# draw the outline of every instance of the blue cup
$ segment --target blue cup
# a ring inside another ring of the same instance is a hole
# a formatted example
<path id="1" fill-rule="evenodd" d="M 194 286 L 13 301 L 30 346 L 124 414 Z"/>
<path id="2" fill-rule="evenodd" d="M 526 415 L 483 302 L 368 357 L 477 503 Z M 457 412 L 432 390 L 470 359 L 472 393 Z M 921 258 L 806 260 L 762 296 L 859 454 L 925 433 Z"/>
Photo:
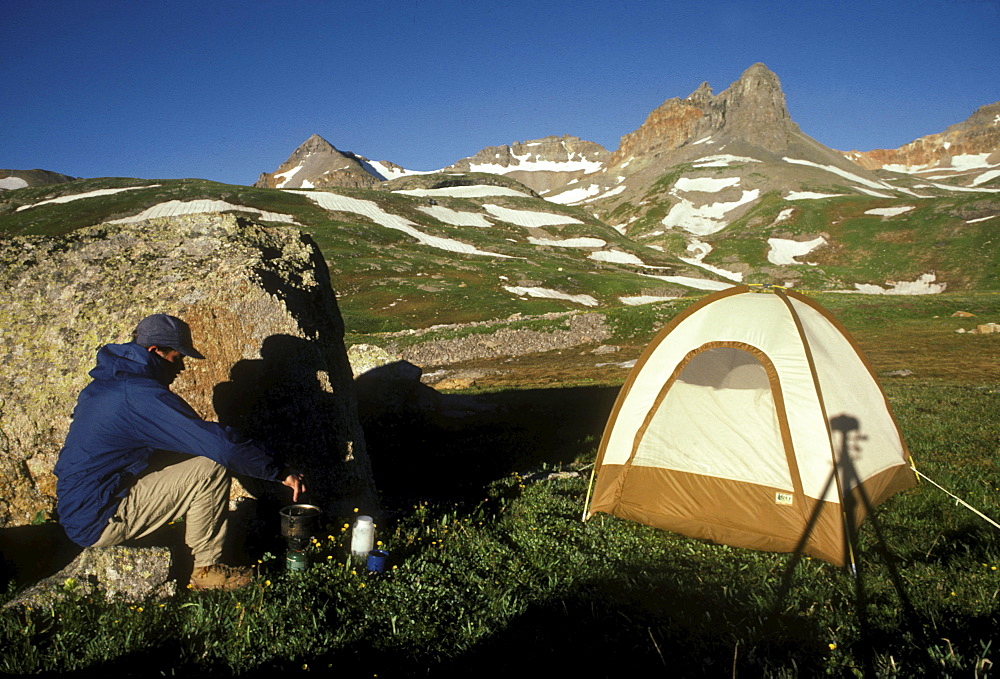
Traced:
<path id="1" fill-rule="evenodd" d="M 388 555 L 387 551 L 376 549 L 368 551 L 367 564 L 366 563 L 368 571 L 376 573 L 382 573 L 384 569 Z"/>

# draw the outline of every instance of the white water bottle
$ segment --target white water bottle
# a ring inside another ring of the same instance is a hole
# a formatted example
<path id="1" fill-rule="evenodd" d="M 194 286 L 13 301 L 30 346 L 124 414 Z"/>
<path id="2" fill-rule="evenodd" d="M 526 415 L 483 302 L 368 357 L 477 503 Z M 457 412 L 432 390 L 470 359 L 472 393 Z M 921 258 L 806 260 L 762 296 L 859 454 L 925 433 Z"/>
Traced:
<path id="1" fill-rule="evenodd" d="M 352 532 L 351 549 L 352 554 L 356 556 L 367 556 L 369 551 L 373 548 L 374 542 L 374 526 L 372 517 L 365 515 L 359 515 L 357 519 Z"/>

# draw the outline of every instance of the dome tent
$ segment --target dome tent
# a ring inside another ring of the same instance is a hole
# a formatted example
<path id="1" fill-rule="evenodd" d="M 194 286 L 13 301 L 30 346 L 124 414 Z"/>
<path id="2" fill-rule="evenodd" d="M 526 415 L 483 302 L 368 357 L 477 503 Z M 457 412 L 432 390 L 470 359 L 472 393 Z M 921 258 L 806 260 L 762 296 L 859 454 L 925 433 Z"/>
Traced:
<path id="1" fill-rule="evenodd" d="M 849 533 L 858 527 L 870 509 L 915 482 L 905 445 L 886 398 L 860 350 L 840 324 L 811 299 L 775 287 L 758 293 L 743 285 L 710 295 L 681 313 L 652 340 L 623 385 L 606 426 L 595 465 L 593 493 L 583 518 L 604 512 L 663 529 L 732 546 L 783 552 L 799 551 L 841 566 L 852 560 Z"/>

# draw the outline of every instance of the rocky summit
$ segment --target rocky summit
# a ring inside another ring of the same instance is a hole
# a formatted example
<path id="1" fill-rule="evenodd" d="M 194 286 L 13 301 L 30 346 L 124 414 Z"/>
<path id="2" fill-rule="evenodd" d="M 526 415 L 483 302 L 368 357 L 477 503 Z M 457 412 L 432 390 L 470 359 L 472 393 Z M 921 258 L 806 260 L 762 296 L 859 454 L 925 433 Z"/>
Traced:
<path id="1" fill-rule="evenodd" d="M 555 192 L 568 184 L 602 168 L 610 154 L 603 146 L 568 135 L 560 137 L 552 136 L 500 146 L 489 147 L 448 167 L 443 171 L 480 172 L 505 175 L 540 193 Z"/>
<path id="2" fill-rule="evenodd" d="M 327 141 L 318 135 L 314 134 L 299 146 L 285 162 L 273 173 L 262 173 L 253 186 L 279 189 L 340 187 L 357 188 L 368 188 L 373 186 L 387 178 L 366 159 L 348 151 L 340 151 Z M 399 167 L 387 162 L 380 168 L 388 174 L 392 174 L 392 168 Z"/>
<path id="3" fill-rule="evenodd" d="M 55 172 L 37 169 L 29 170 L 22 170 L 0 169 L 0 191 L 17 189 L 72 181 L 77 178 Z"/>
<path id="4" fill-rule="evenodd" d="M 858 165 L 871 170 L 880 169 L 926 177 L 956 179 L 962 184 L 977 186 L 1000 175 L 1000 170 L 994 169 L 1000 166 L 1000 101 L 978 108 L 967 120 L 948 127 L 944 132 L 924 136 L 897 149 L 876 149 L 864 152 L 855 150 L 843 154 Z M 991 170 L 993 175 L 985 175 L 983 170 Z"/>

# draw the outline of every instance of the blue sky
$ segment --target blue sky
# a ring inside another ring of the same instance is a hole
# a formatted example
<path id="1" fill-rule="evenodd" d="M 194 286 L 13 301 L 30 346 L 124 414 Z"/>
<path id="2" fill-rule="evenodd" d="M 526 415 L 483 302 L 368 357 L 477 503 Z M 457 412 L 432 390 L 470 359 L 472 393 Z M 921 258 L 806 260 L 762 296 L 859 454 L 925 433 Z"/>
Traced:
<path id="1" fill-rule="evenodd" d="M 966 119 L 977 107 L 1000 100 L 1000 0 L 820 2 L 643 0 L 548 2 L 544 0 L 472 1 L 387 0 L 382 2 L 78 1 L 0 0 L 0 168 L 40 168 L 78 176 L 197 177 L 238 184 L 252 183 L 261 171 L 273 171 L 305 138 L 317 132 L 338 148 L 417 170 L 438 169 L 488 146 L 568 133 L 612 149 L 666 98 L 687 96 L 704 80 L 719 94 L 753 63 L 763 62 L 780 77 L 792 117 L 806 134 L 838 150 L 896 147 Z"/>

